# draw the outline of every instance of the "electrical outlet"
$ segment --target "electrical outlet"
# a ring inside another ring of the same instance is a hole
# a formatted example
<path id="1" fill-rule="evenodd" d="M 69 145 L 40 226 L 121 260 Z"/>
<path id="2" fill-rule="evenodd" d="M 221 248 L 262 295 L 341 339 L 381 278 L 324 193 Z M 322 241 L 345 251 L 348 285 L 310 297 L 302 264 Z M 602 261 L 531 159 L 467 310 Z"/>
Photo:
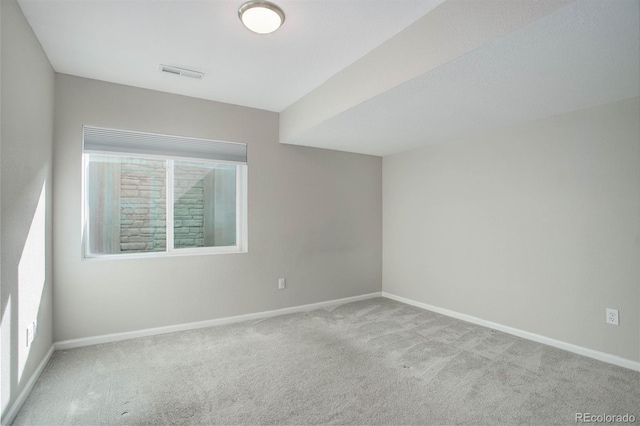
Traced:
<path id="1" fill-rule="evenodd" d="M 26 344 L 26 348 L 27 346 L 28 348 L 35 338 L 37 334 L 37 320 L 34 320 L 26 329 L 25 334 Z"/>
<path id="2" fill-rule="evenodd" d="M 607 308 L 606 311 L 606 322 L 609 324 L 615 325 L 619 325 L 619 313 L 617 309 L 613 309 Z"/>
<path id="3" fill-rule="evenodd" d="M 281 290 L 286 288 L 286 279 L 284 278 L 280 278 L 278 281 L 278 289 L 280 289 Z"/>

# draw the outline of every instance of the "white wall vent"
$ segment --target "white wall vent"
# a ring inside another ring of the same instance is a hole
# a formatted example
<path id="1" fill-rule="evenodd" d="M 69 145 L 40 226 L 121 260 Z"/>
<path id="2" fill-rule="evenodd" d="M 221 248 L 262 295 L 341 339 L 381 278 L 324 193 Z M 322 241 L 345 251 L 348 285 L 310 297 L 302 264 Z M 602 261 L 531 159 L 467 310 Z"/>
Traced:
<path id="1" fill-rule="evenodd" d="M 197 79 L 201 79 L 204 77 L 204 73 L 172 66 L 164 65 L 161 64 L 159 67 L 160 71 L 176 75 Z"/>

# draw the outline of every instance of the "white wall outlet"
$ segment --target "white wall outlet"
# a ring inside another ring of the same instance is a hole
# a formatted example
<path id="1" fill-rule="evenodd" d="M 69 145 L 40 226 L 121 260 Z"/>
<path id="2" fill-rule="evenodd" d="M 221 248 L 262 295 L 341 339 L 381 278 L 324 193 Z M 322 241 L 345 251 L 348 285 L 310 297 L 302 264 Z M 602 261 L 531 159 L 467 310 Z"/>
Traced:
<path id="1" fill-rule="evenodd" d="M 25 334 L 26 340 L 26 347 L 29 347 L 32 342 L 34 338 L 34 336 L 33 323 L 26 328 L 26 336 Z"/>
<path id="2" fill-rule="evenodd" d="M 615 325 L 619 325 L 619 314 L 617 309 L 613 309 L 607 308 L 606 311 L 606 322 L 609 324 Z"/>
<path id="3" fill-rule="evenodd" d="M 278 281 L 278 289 L 280 289 L 281 290 L 286 288 L 286 279 L 284 278 L 280 278 Z"/>
<path id="4" fill-rule="evenodd" d="M 35 338 L 37 334 L 37 320 L 34 320 L 31 324 L 27 326 L 25 333 L 26 343 L 26 348 L 27 346 L 28 348 Z"/>

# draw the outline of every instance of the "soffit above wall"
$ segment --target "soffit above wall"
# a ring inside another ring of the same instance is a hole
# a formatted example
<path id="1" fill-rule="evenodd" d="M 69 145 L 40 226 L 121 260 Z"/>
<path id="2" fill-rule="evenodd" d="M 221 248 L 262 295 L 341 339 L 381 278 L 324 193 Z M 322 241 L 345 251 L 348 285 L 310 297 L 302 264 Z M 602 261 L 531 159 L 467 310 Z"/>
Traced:
<path id="1" fill-rule="evenodd" d="M 496 9 L 482 20 L 483 25 L 466 30 L 464 35 L 448 34 L 456 39 L 425 37 L 433 27 L 457 28 L 467 6 L 464 2 L 447 2 L 285 110 L 281 114 L 281 142 L 384 156 L 432 143 L 437 143 L 473 133 L 517 124 L 640 95 L 640 42 L 639 1 L 623 1 L 579 0 L 554 10 L 539 8 L 524 12 L 515 10 L 507 11 L 500 5 L 545 4 L 530 2 L 480 2 L 484 6 L 493 5 Z M 358 68 L 359 62 L 383 62 L 394 55 L 398 67 Z M 396 42 L 399 48 L 385 52 L 385 45 Z M 448 43 L 448 56 L 437 51 Z M 468 16 L 469 22 L 482 11 L 475 11 Z M 431 54 L 428 59 L 413 57 L 422 54 Z M 397 79 L 398 70 L 410 70 Z M 387 79 L 385 73 L 396 75 Z M 444 22 L 427 23 L 437 19 Z"/>

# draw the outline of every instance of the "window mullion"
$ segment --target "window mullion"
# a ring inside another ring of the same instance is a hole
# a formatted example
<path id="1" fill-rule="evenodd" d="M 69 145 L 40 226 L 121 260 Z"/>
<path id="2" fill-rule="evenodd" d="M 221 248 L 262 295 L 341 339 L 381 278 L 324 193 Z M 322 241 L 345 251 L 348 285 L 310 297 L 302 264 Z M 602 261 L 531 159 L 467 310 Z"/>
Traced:
<path id="1" fill-rule="evenodd" d="M 83 169 L 82 170 L 83 181 L 82 202 L 82 224 L 83 222 L 82 234 L 84 241 L 83 248 L 84 252 L 84 256 L 91 254 L 90 250 L 91 246 L 90 233 L 91 226 L 90 221 L 92 216 L 88 214 L 89 208 L 89 197 L 88 190 L 90 187 L 89 174 L 88 170 L 89 166 L 89 155 L 83 153 L 82 158 Z"/>
<path id="2" fill-rule="evenodd" d="M 242 245 L 245 230 L 242 225 L 242 214 L 243 208 L 242 203 L 243 197 L 242 190 L 243 192 L 242 184 L 243 180 L 242 179 L 243 167 L 239 166 L 236 169 L 236 238 L 235 245 L 238 247 L 242 247 L 243 243 Z"/>
<path id="3" fill-rule="evenodd" d="M 174 213 L 173 209 L 174 203 L 174 160 L 166 160 L 166 238 L 167 252 L 172 252 L 174 249 Z"/>

